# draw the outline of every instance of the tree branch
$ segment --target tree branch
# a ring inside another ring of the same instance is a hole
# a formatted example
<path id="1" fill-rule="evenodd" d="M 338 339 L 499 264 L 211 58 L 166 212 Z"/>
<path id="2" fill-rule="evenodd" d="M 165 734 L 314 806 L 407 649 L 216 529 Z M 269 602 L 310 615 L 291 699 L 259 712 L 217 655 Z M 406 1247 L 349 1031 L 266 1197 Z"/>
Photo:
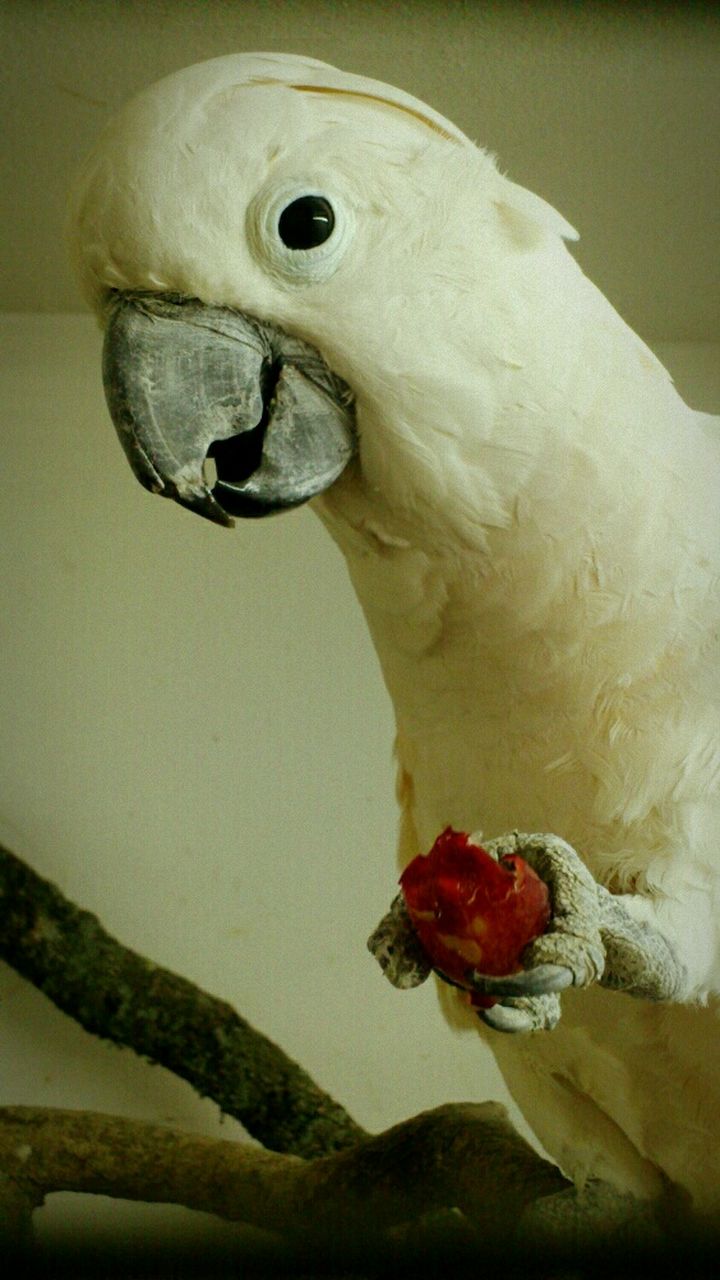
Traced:
<path id="1" fill-rule="evenodd" d="M 477 1226 L 491 1225 L 494 1231 L 516 1225 L 526 1205 L 571 1185 L 516 1133 L 500 1103 L 446 1105 L 421 1114 L 347 1150 L 308 1161 L 260 1149 L 249 1144 L 194 1135 L 160 1125 L 97 1113 L 18 1107 L 0 1109 L 0 1162 L 13 1203 L 22 1197 L 30 1209 L 39 1207 L 52 1191 L 92 1192 L 126 1199 L 180 1204 L 304 1240 L 332 1239 L 341 1224 L 344 1233 L 377 1236 L 398 1223 L 412 1221 L 438 1209 L 457 1207 Z"/>
<path id="2" fill-rule="evenodd" d="M 200 1095 L 210 1097 L 268 1149 L 309 1157 L 352 1146 L 366 1134 L 353 1118 L 274 1043 L 253 1028 L 226 1003 L 127 948 L 106 932 L 94 915 L 73 905 L 57 888 L 0 845 L 0 905 L 2 912 L 0 956 L 89 1032 L 129 1048 L 188 1081 Z"/>

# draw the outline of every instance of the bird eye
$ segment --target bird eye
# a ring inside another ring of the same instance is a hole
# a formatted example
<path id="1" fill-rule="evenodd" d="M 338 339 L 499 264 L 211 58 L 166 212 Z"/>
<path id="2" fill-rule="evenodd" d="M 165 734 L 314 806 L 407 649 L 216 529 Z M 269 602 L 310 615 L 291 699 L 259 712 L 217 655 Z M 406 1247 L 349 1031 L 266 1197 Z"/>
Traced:
<path id="1" fill-rule="evenodd" d="M 339 267 L 353 239 L 356 225 L 352 204 L 337 182 L 323 175 L 319 182 L 313 175 L 299 175 L 280 182 L 275 179 L 259 191 L 248 206 L 246 221 L 248 242 L 253 255 L 264 270 L 288 283 L 305 286 L 329 279 Z"/>
<path id="2" fill-rule="evenodd" d="M 330 203 L 324 196 L 307 194 L 295 199 L 283 209 L 278 222 L 278 233 L 284 245 L 291 250 L 308 250 L 326 242 L 332 234 L 335 226 L 335 215 Z"/>

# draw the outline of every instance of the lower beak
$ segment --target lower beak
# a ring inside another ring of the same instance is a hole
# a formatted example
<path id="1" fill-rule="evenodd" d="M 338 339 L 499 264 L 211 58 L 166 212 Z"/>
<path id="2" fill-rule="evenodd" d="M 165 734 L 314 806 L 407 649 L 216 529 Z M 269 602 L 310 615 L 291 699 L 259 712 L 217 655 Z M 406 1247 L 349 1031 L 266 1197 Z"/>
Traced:
<path id="1" fill-rule="evenodd" d="M 237 311 L 174 295 L 117 293 L 111 303 L 103 353 L 103 378 L 109 411 L 134 472 L 143 485 L 220 524 L 233 525 L 233 516 L 261 516 L 300 505 L 330 487 L 354 456 L 357 446 L 353 397 L 349 387 L 329 369 L 316 349 L 275 326 Z M 218 478 L 210 482 L 211 459 Z"/>

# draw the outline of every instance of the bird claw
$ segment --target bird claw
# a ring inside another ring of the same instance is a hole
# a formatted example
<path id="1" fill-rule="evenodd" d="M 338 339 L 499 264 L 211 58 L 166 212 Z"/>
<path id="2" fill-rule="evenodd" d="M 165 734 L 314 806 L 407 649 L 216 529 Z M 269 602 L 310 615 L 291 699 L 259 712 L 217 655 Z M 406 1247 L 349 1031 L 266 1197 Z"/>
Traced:
<path id="1" fill-rule="evenodd" d="M 582 987 L 600 979 L 605 967 L 605 952 L 600 930 L 600 907 L 597 882 L 573 848 L 560 837 L 550 834 L 523 834 L 517 832 L 487 843 L 485 847 L 497 857 L 505 853 L 519 854 L 548 886 L 551 900 L 552 918 L 548 929 L 526 947 L 522 958 L 525 972 L 542 968 L 566 968 L 572 973 L 572 985 Z"/>
<path id="2" fill-rule="evenodd" d="M 520 854 L 549 886 L 553 916 L 548 930 L 529 944 L 522 956 L 524 968 L 519 973 L 494 977 L 471 971 L 467 976 L 468 984 L 476 994 L 498 999 L 498 1004 L 478 1012 L 483 1022 L 497 1031 L 512 1032 L 553 1029 L 560 1017 L 559 992 L 569 986 L 584 987 L 594 983 L 647 1000 L 681 1000 L 688 987 L 687 973 L 667 938 L 650 924 L 634 920 L 622 900 L 597 883 L 571 846 L 557 836 L 512 834 L 487 843 L 485 847 L 497 856 L 510 852 Z"/>
<path id="3" fill-rule="evenodd" d="M 523 1032 L 552 1029 L 560 1019 L 560 992 L 571 986 L 587 986 L 601 977 L 605 967 L 605 951 L 601 935 L 597 884 L 577 854 L 568 843 L 555 835 L 526 835 L 515 833 L 483 844 L 497 858 L 507 853 L 520 854 L 548 885 L 552 908 L 552 919 L 547 931 L 528 945 L 522 957 L 524 968 L 518 973 L 496 976 L 470 971 L 467 976 L 469 987 L 478 994 L 498 998 L 498 1004 L 478 1012 L 482 1022 L 496 1030 L 506 1032 Z"/>
<path id="4" fill-rule="evenodd" d="M 507 1033 L 550 1030 L 560 1019 L 560 992 L 571 986 L 582 987 L 595 983 L 648 1000 L 676 1000 L 685 998 L 688 987 L 687 972 L 664 935 L 650 924 L 634 920 L 625 903 L 598 884 L 572 847 L 556 835 L 515 833 L 487 842 L 476 839 L 491 855 L 520 854 L 548 886 L 553 914 L 548 929 L 523 950 L 521 972 L 495 976 L 468 969 L 460 983 L 436 969 L 437 976 L 445 982 L 495 1002 L 488 1008 L 475 1007 L 479 1017 L 490 1028 Z M 414 987 L 425 981 L 433 969 L 415 931 L 401 893 L 369 939 L 368 946 L 391 983 L 400 988 Z"/>
<path id="5" fill-rule="evenodd" d="M 488 1009 L 478 1010 L 478 1015 L 482 1022 L 494 1030 L 504 1033 L 529 1033 L 539 1031 L 551 1030 L 558 1024 L 561 1014 L 560 1000 L 558 993 L 548 993 L 541 995 L 506 1000 Z"/>
<path id="6" fill-rule="evenodd" d="M 421 945 L 413 926 L 402 894 L 397 894 L 390 909 L 379 923 L 367 941 L 367 948 L 380 965 L 386 978 L 398 989 L 409 989 L 422 984 L 428 977 L 431 971 L 431 964 Z"/>
<path id="7" fill-rule="evenodd" d="M 513 974 L 498 976 L 482 974 L 470 969 L 466 976 L 468 985 L 476 992 L 484 995 L 502 997 L 538 996 L 562 991 L 574 983 L 573 971 L 565 965 L 557 964 L 540 964 L 533 968 L 529 968 Z"/>

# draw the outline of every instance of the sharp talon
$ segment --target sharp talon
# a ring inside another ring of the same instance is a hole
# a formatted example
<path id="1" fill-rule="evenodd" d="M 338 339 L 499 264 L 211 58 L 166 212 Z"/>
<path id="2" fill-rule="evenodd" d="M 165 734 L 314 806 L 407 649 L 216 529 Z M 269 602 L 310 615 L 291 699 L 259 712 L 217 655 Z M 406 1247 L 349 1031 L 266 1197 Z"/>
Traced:
<path id="1" fill-rule="evenodd" d="M 490 1009 L 481 1011 L 477 1014 L 483 1022 L 494 1030 L 505 1033 L 511 1033 L 526 1032 L 532 1029 L 532 1022 L 526 1013 L 521 1010 L 501 1005 L 497 1005 Z"/>
<path id="2" fill-rule="evenodd" d="M 573 984 L 573 972 L 565 966 L 552 964 L 542 964 L 532 969 L 524 970 L 516 974 L 499 976 L 484 975 L 470 969 L 467 974 L 467 981 L 474 991 L 487 995 L 503 997 L 533 996 L 561 991 Z"/>
<path id="3" fill-rule="evenodd" d="M 530 979 L 535 979 L 537 983 L 529 993 L 534 994 L 547 994 L 561 991 L 574 984 L 574 976 L 572 970 L 566 966 L 549 963 L 540 965 L 527 972 Z"/>
<path id="4" fill-rule="evenodd" d="M 435 975 L 445 983 L 460 990 L 467 990 L 466 985 L 451 978 L 440 969 L 434 968 L 433 971 Z"/>

